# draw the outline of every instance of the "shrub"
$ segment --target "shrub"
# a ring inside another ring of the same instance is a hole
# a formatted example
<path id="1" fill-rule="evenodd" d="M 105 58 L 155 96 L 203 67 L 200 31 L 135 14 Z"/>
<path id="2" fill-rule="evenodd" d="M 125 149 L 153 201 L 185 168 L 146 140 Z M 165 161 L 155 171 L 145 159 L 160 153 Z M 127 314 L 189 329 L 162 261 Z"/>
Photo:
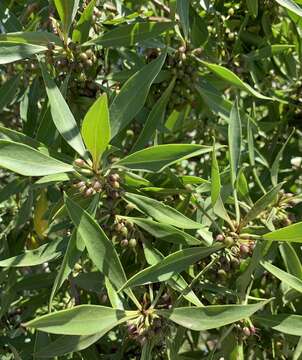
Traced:
<path id="1" fill-rule="evenodd" d="M 160 0 L 94 0 L 4 1 L 0 3 L 1 124 L 0 129 L 0 230 L 0 314 L 1 324 L 0 350 L 2 359 L 260 359 L 299 359 L 301 355 L 302 317 L 302 293 L 301 150 L 301 7 L 293 0 L 282 1 Z"/>

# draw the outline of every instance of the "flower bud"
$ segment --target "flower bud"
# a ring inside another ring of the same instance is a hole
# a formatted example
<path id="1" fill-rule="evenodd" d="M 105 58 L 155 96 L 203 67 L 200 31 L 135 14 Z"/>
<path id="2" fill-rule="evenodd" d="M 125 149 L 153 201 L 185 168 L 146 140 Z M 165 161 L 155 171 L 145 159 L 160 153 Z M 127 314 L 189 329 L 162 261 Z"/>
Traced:
<path id="1" fill-rule="evenodd" d="M 129 243 L 128 239 L 124 238 L 126 239 L 123 239 L 120 243 L 122 247 L 127 247 Z"/>
<path id="2" fill-rule="evenodd" d="M 241 244 L 240 247 L 240 251 L 241 255 L 245 255 L 249 253 L 250 250 L 248 245 L 244 244 Z"/>
<path id="3" fill-rule="evenodd" d="M 223 242 L 225 238 L 224 235 L 220 234 L 217 235 L 215 240 L 221 242 Z"/>
<path id="4" fill-rule="evenodd" d="M 120 185 L 118 181 L 115 181 L 112 183 L 112 187 L 115 189 L 119 189 L 120 187 Z"/>
<path id="5" fill-rule="evenodd" d="M 75 164 L 76 165 L 80 167 L 83 167 L 85 165 L 85 161 L 83 159 L 79 158 L 77 160 L 76 158 L 74 162 Z"/>
<path id="6" fill-rule="evenodd" d="M 251 334 L 251 332 L 249 328 L 245 326 L 245 328 L 244 326 L 242 330 L 244 335 L 246 336 L 250 336 Z"/>
<path id="7" fill-rule="evenodd" d="M 85 193 L 85 197 L 86 196 L 88 197 L 92 195 L 94 191 L 93 188 L 88 188 Z"/>
<path id="8" fill-rule="evenodd" d="M 135 238 L 131 238 L 129 241 L 129 245 L 131 248 L 135 248 L 137 245 L 137 240 Z"/>
<path id="9" fill-rule="evenodd" d="M 100 182 L 99 181 L 95 181 L 93 185 L 94 190 L 96 191 L 100 191 L 102 188 L 102 186 Z"/>

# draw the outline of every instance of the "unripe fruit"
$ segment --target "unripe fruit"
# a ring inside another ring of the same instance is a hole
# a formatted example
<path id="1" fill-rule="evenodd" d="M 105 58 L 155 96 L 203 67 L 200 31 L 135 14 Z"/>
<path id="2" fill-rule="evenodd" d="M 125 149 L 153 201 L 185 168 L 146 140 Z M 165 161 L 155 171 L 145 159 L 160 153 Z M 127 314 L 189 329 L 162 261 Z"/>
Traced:
<path id="1" fill-rule="evenodd" d="M 228 10 L 228 14 L 229 16 L 233 16 L 235 12 L 234 9 L 235 8 L 231 8 Z"/>
<path id="2" fill-rule="evenodd" d="M 75 165 L 80 166 L 78 167 L 83 167 L 85 165 L 85 161 L 82 159 L 79 158 L 74 161 Z"/>
<path id="3" fill-rule="evenodd" d="M 130 242 L 126 239 L 123 239 L 120 244 L 121 244 L 122 247 L 127 247 L 129 243 Z"/>
<path id="4" fill-rule="evenodd" d="M 128 235 L 128 231 L 127 227 L 123 225 L 120 230 L 120 232 L 123 236 L 127 236 Z"/>
<path id="5" fill-rule="evenodd" d="M 234 242 L 233 238 L 228 236 L 228 237 L 225 238 L 224 243 L 227 247 L 231 247 L 234 243 Z"/>
<path id="6" fill-rule="evenodd" d="M 85 186 L 87 184 L 83 181 L 81 181 L 77 183 L 74 185 L 78 188 L 81 188 Z"/>
<path id="7" fill-rule="evenodd" d="M 88 57 L 86 53 L 80 53 L 79 55 L 79 59 L 82 61 L 87 61 L 88 59 Z"/>
<path id="8" fill-rule="evenodd" d="M 90 59 L 89 59 L 85 61 L 85 66 L 89 67 L 93 66 L 93 61 Z"/>
<path id="9" fill-rule="evenodd" d="M 118 181 L 115 181 L 112 183 L 112 187 L 115 189 L 119 189 L 120 187 L 120 185 Z"/>
<path id="10" fill-rule="evenodd" d="M 242 330 L 245 336 L 250 336 L 251 334 L 251 332 L 249 328 L 245 326 Z"/>
<path id="11" fill-rule="evenodd" d="M 93 51 L 90 49 L 89 49 L 85 52 L 89 59 L 90 58 L 94 56 L 94 55 Z"/>
<path id="12" fill-rule="evenodd" d="M 129 245 L 131 248 L 135 248 L 137 245 L 137 240 L 135 238 L 131 238 L 129 241 Z"/>

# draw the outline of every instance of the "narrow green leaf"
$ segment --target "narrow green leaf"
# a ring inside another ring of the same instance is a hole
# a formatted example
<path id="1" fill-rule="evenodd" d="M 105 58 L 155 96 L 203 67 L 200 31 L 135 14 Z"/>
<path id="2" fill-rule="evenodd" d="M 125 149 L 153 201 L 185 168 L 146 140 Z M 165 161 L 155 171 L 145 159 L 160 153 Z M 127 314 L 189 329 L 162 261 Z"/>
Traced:
<path id="1" fill-rule="evenodd" d="M 221 184 L 219 169 L 219 168 L 216 156 L 215 145 L 215 138 L 213 141 L 212 164 L 211 169 L 211 197 L 212 206 L 213 208 L 216 203 L 219 196 L 220 196 Z"/>
<path id="2" fill-rule="evenodd" d="M 30 250 L 26 251 L 22 254 L 0 261 L 0 267 L 21 267 L 41 265 L 42 264 L 56 259 L 62 255 L 62 253 L 65 249 L 65 242 L 61 239 L 59 240 L 54 240 L 49 243 L 45 244 L 34 250 Z"/>
<path id="3" fill-rule="evenodd" d="M 89 3 L 82 13 L 80 18 L 76 25 L 76 26 L 72 34 L 72 39 L 73 41 L 81 44 L 87 40 L 89 36 L 89 31 L 90 31 L 93 13 L 96 2 L 96 0 L 93 0 L 89 2 Z"/>
<path id="4" fill-rule="evenodd" d="M 262 236 L 263 239 L 268 240 L 280 241 L 293 242 L 301 243 L 302 241 L 302 222 L 297 223 L 284 228 L 273 231 Z"/>
<path id="5" fill-rule="evenodd" d="M 175 79 L 173 79 L 165 91 L 155 104 L 150 112 L 142 130 L 138 138 L 132 148 L 131 153 L 138 151 L 143 149 L 148 142 L 148 141 L 152 139 L 155 132 L 159 125 L 162 124 L 165 112 L 165 110 L 175 83 Z"/>
<path id="6" fill-rule="evenodd" d="M 235 74 L 230 70 L 222 66 L 216 64 L 212 64 L 198 59 L 199 63 L 200 62 L 207 67 L 218 76 L 222 78 L 224 80 L 231 85 L 243 90 L 260 99 L 270 100 L 274 100 L 271 98 L 263 95 L 257 91 L 249 85 L 244 82 Z"/>
<path id="7" fill-rule="evenodd" d="M 301 293 L 302 293 L 302 280 L 301 280 L 294 276 L 282 270 L 277 267 L 266 261 L 261 262 L 261 264 L 265 269 L 276 277 L 281 281 L 288 285 L 290 287 Z"/>
<path id="8" fill-rule="evenodd" d="M 10 63 L 27 58 L 29 58 L 34 55 L 43 52 L 47 50 L 47 47 L 43 46 L 14 42 L 0 41 L 0 65 Z"/>
<path id="9" fill-rule="evenodd" d="M 151 86 L 161 69 L 166 59 L 166 52 L 163 52 L 158 58 L 146 65 L 127 80 L 120 92 L 114 99 L 110 109 L 110 113 L 112 137 L 114 137 L 130 123 L 143 106 L 145 102 Z"/>
<path id="10" fill-rule="evenodd" d="M 10 182 L 6 185 L 0 189 L 0 203 L 5 201 L 14 195 L 24 191 L 24 190 L 28 184 L 28 179 L 23 179 L 17 178 Z"/>
<path id="11" fill-rule="evenodd" d="M 284 314 L 279 314 L 277 315 L 257 315 L 253 317 L 253 321 L 254 320 L 262 326 L 266 326 L 280 332 L 296 336 L 302 336 L 302 316 L 298 315 Z"/>
<path id="12" fill-rule="evenodd" d="M 273 186 L 276 186 L 278 182 L 279 165 L 283 155 L 283 153 L 287 145 L 291 139 L 295 132 L 295 129 L 293 129 L 290 135 L 289 135 L 279 151 L 272 165 L 270 170 L 271 172 L 271 177 Z"/>
<path id="13" fill-rule="evenodd" d="M 156 222 L 152 220 L 143 218 L 125 217 L 126 219 L 142 228 L 143 229 L 154 237 L 171 243 L 186 245 L 188 246 L 193 245 L 201 245 L 201 241 L 192 236 L 169 225 Z"/>
<path id="14" fill-rule="evenodd" d="M 41 331 L 55 334 L 74 335 L 91 335 L 110 331 L 114 327 L 137 316 L 137 312 L 133 311 L 125 312 L 125 311 L 108 307 L 93 305 L 81 305 L 70 309 L 60 311 L 42 316 L 28 322 L 24 326 L 37 329 Z"/>
<path id="15" fill-rule="evenodd" d="M 270 205 L 275 201 L 277 196 L 279 192 L 282 187 L 283 183 L 281 183 L 276 186 L 264 195 L 258 200 L 257 200 L 253 206 L 246 215 L 244 219 L 242 221 L 243 226 L 248 223 L 259 215 Z"/>
<path id="16" fill-rule="evenodd" d="M 302 354 L 302 337 L 300 337 L 300 338 L 297 345 L 295 350 L 293 354 L 293 360 L 299 360 Z"/>
<path id="17" fill-rule="evenodd" d="M 164 258 L 161 262 L 151 266 L 141 271 L 136 274 L 126 282 L 120 290 L 122 290 L 129 287 L 133 287 L 150 283 L 160 282 L 169 280 L 170 278 L 186 269 L 191 265 L 215 252 L 220 250 L 223 246 L 219 244 L 211 247 L 197 247 L 181 250 L 171 254 Z"/>
<path id="18" fill-rule="evenodd" d="M 192 220 L 188 218 L 177 210 L 158 201 L 144 196 L 130 193 L 125 193 L 123 196 L 126 201 L 131 203 L 135 205 L 141 212 L 152 217 L 161 223 L 174 226 L 179 228 L 188 229 L 200 229 L 204 227 L 203 225 Z"/>
<path id="19" fill-rule="evenodd" d="M 53 0 L 59 15 L 62 22 L 62 28 L 64 33 L 66 37 L 67 38 L 69 31 L 71 25 L 74 19 L 78 9 L 79 4 L 79 0 Z"/>
<path id="20" fill-rule="evenodd" d="M 166 168 L 175 163 L 186 159 L 210 152 L 213 150 L 212 146 L 199 145 L 195 144 L 166 144 L 164 145 L 160 145 L 144 149 L 129 155 L 124 158 L 116 163 L 115 162 L 115 166 L 121 166 L 126 167 L 133 170 L 140 170 L 150 172 L 158 172 L 162 171 Z"/>
<path id="21" fill-rule="evenodd" d="M 151 39 L 173 28 L 173 26 L 176 24 L 172 22 L 138 22 L 136 23 L 120 26 L 97 37 L 83 44 L 83 46 L 100 45 L 107 47 L 111 47 L 132 46 L 139 42 Z"/>
<path id="22" fill-rule="evenodd" d="M 296 4 L 293 0 L 275 0 L 278 4 L 293 12 L 297 15 L 301 17 L 302 17 L 302 8 Z"/>
<path id="23" fill-rule="evenodd" d="M 231 173 L 232 185 L 234 186 L 237 179 L 237 175 L 240 163 L 241 146 L 242 140 L 242 131 L 241 120 L 238 106 L 238 102 L 236 102 L 232 109 L 230 116 L 229 124 L 228 129 L 228 140 L 230 156 L 230 161 Z"/>
<path id="24" fill-rule="evenodd" d="M 215 329 L 235 322 L 244 319 L 248 318 L 263 307 L 268 301 L 264 301 L 262 302 L 250 305 L 213 305 L 202 307 L 189 307 L 177 308 L 170 310 L 157 310 L 156 313 L 186 328 L 197 331 L 203 331 L 211 329 Z"/>
<path id="25" fill-rule="evenodd" d="M 20 75 L 18 75 L 14 76 L 5 82 L 0 88 L 0 112 L 2 112 L 4 108 L 12 102 L 15 98 L 17 94 L 19 87 L 20 79 Z"/>
<path id="26" fill-rule="evenodd" d="M 85 116 L 82 126 L 82 136 L 86 146 L 92 156 L 94 165 L 97 167 L 99 163 L 101 157 L 103 153 L 106 149 L 109 143 L 111 136 L 109 114 L 107 95 L 104 94 L 98 98 L 90 108 Z"/>
<path id="27" fill-rule="evenodd" d="M 87 348 L 99 340 L 105 333 L 98 333 L 96 334 L 83 336 L 71 335 L 61 336 L 52 342 L 46 345 L 40 350 L 39 350 L 34 354 L 37 358 L 41 357 L 42 358 L 53 358 L 57 356 L 62 356 L 66 354 L 83 350 Z"/>
<path id="28" fill-rule="evenodd" d="M 285 265 L 288 272 L 293 275 L 302 280 L 302 266 L 299 258 L 294 248 L 290 243 L 284 242 L 279 245 L 279 250 Z"/>
<path id="29" fill-rule="evenodd" d="M 81 157 L 86 158 L 86 150 L 84 145 L 76 122 L 73 115 L 70 110 L 61 93 L 54 81 L 50 76 L 46 68 L 45 64 L 40 62 L 41 69 L 45 84 L 50 106 L 52 117 L 57 129 L 62 136 L 67 142 Z"/>
<path id="30" fill-rule="evenodd" d="M 74 171 L 73 167 L 70 165 L 48 156 L 27 145 L 6 140 L 0 140 L 0 166 L 22 175 L 27 176 L 41 176 L 60 173 Z"/>
<path id="31" fill-rule="evenodd" d="M 52 33 L 43 31 L 29 32 L 25 31 L 27 32 L 19 32 L 0 34 L 0 42 L 2 42 L 26 44 L 43 46 L 47 46 L 49 42 L 53 42 L 54 43 L 58 46 L 62 47 L 62 42 L 60 38 L 54 34 Z"/>
<path id="32" fill-rule="evenodd" d="M 190 7 L 190 2 L 186 0 L 177 0 L 176 4 L 177 6 L 177 11 L 179 15 L 182 28 L 184 32 L 185 38 L 188 39 L 190 27 L 189 11 Z"/>

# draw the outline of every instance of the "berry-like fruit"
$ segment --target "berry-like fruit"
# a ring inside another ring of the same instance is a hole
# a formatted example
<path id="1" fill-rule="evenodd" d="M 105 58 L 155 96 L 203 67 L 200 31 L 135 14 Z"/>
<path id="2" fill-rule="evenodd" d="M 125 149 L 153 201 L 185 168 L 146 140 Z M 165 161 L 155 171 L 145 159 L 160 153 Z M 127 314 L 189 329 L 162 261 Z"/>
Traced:
<path id="1" fill-rule="evenodd" d="M 135 238 L 131 238 L 129 241 L 129 245 L 131 248 L 135 248 L 137 245 L 137 240 Z"/>

